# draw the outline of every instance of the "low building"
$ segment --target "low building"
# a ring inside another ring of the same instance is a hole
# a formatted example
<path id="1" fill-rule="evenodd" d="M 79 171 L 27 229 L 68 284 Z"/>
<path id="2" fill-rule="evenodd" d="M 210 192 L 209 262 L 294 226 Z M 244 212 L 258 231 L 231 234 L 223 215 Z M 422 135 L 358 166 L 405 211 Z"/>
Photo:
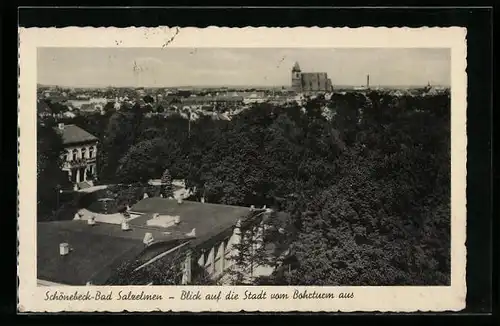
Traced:
<path id="1" fill-rule="evenodd" d="M 113 276 L 117 269 L 128 262 L 134 266 L 130 273 L 136 273 L 150 265 L 158 263 L 175 256 L 181 258 L 175 260 L 179 267 L 180 273 L 177 284 L 190 284 L 195 271 L 202 269 L 212 280 L 221 280 L 233 263 L 231 257 L 235 256 L 236 244 L 240 242 L 245 231 L 251 228 L 262 228 L 271 211 L 267 209 L 256 209 L 245 207 L 222 205 L 155 197 L 144 199 L 132 206 L 122 224 L 102 223 L 89 224 L 89 220 L 79 220 L 38 223 L 37 236 L 38 253 L 37 258 L 37 278 L 40 284 L 94 285 L 113 284 Z M 144 279 L 141 284 L 152 284 L 152 279 Z M 261 269 L 261 273 L 270 273 L 269 269 Z M 258 265 L 252 270 L 259 271 Z M 123 228 L 125 222 L 127 228 Z"/>
<path id="2" fill-rule="evenodd" d="M 63 160 L 63 165 L 62 170 L 67 172 L 68 178 L 73 184 L 76 189 L 79 188 L 79 184 L 83 182 L 92 181 L 96 176 L 96 163 L 98 138 L 81 128 L 75 125 L 66 125 L 63 123 L 59 123 L 55 130 L 61 135 L 65 151 L 62 158 Z"/>

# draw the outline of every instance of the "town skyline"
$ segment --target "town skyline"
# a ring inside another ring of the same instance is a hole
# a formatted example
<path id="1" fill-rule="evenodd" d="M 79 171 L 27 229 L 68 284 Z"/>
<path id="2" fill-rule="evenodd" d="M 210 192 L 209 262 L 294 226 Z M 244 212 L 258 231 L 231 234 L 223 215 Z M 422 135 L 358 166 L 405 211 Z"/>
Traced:
<path id="1" fill-rule="evenodd" d="M 424 48 L 388 49 L 377 48 L 335 49 L 320 49 L 220 48 L 201 48 L 196 49 L 180 48 L 164 49 L 146 48 L 39 48 L 37 83 L 41 86 L 55 86 L 71 88 L 104 88 L 108 87 L 123 88 L 209 88 L 222 87 L 269 88 L 289 86 L 291 69 L 294 63 L 298 62 L 303 72 L 326 72 L 331 79 L 334 87 L 351 87 L 366 85 L 366 76 L 370 74 L 370 85 L 376 87 L 398 87 L 423 86 L 428 84 L 449 87 L 451 83 L 451 53 L 449 49 Z"/>

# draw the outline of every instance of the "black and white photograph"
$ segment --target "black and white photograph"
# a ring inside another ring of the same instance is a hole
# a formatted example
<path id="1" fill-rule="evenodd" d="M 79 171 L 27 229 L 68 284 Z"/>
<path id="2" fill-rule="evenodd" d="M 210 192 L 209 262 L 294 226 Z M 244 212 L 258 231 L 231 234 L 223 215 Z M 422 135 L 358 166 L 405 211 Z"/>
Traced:
<path id="1" fill-rule="evenodd" d="M 36 221 L 29 242 L 35 256 L 36 288 L 42 289 L 45 300 L 53 301 L 64 292 L 104 289 L 119 300 L 155 300 L 147 291 L 174 286 L 178 291 L 169 298 L 185 305 L 206 298 L 198 289 L 232 289 L 220 294 L 228 300 L 241 288 L 239 299 L 248 300 L 311 299 L 323 301 L 317 309 L 325 309 L 328 298 L 363 300 L 352 289 L 432 287 L 433 291 L 452 289 L 452 278 L 465 272 L 453 270 L 466 256 L 452 249 L 452 224 L 459 228 L 459 212 L 452 213 L 452 194 L 461 196 L 460 190 L 453 192 L 452 163 L 453 154 L 452 123 L 459 109 L 453 77 L 452 47 L 426 46 L 377 47 L 333 46 L 185 46 L 180 43 L 176 46 L 37 46 L 36 51 L 36 84 L 29 88 L 36 107 L 30 108 L 37 136 L 30 155 L 37 157 L 31 193 L 36 194 Z M 417 305 L 429 300 L 425 295 L 412 292 Z M 289 293 L 269 293 L 274 289 L 289 289 Z M 346 292 L 334 292 L 335 287 L 346 287 Z M 141 291 L 129 291 L 127 287 L 138 286 Z M 394 295 L 394 304 L 405 301 Z"/>
<path id="2" fill-rule="evenodd" d="M 450 49 L 194 49 L 39 48 L 38 52 L 37 123 L 37 277 L 40 284 L 153 285 L 187 284 L 208 285 L 446 285 L 450 283 Z"/>

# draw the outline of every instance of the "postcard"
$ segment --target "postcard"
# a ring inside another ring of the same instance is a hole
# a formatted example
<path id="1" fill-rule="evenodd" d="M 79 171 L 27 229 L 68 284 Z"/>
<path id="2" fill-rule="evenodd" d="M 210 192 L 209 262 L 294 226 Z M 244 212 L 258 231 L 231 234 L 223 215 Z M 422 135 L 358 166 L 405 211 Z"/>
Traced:
<path id="1" fill-rule="evenodd" d="M 466 307 L 466 111 L 467 105 L 466 28 L 196 28 L 168 26 L 153 28 L 19 28 L 19 115 L 18 312 L 289 312 L 371 312 L 458 311 Z"/>

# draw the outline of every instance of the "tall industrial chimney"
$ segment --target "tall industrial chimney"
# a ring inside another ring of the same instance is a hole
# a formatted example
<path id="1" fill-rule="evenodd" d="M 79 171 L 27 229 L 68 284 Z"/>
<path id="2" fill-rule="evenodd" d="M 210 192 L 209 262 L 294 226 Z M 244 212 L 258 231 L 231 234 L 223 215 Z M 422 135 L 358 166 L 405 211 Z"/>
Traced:
<path id="1" fill-rule="evenodd" d="M 368 73 L 367 77 L 366 88 L 369 88 L 370 84 L 369 85 L 370 81 L 370 76 Z"/>

